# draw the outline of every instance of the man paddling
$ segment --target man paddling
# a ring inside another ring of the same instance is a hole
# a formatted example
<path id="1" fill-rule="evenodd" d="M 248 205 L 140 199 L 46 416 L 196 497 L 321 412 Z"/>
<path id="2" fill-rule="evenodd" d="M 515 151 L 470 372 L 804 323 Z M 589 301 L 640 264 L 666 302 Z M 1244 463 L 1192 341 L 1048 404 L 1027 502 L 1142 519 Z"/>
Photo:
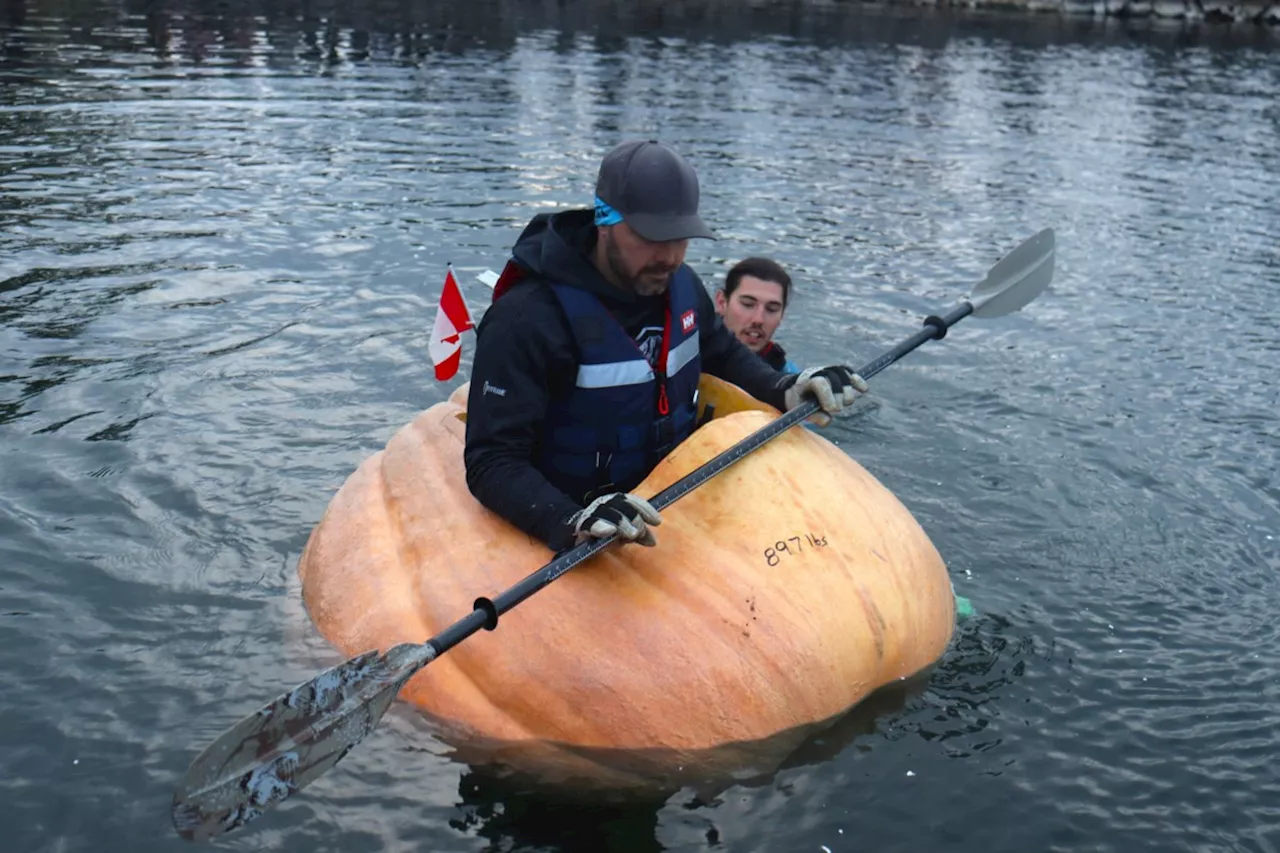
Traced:
<path id="1" fill-rule="evenodd" d="M 771 259 L 762 257 L 750 257 L 736 263 L 726 274 L 723 286 L 715 293 L 715 306 L 725 325 L 738 339 L 774 369 L 784 373 L 799 373 L 799 369 L 787 356 L 782 347 L 772 339 L 784 316 L 791 289 L 791 278 L 781 265 Z"/>
<path id="2" fill-rule="evenodd" d="M 695 172 L 676 152 L 655 140 L 622 142 L 603 158 L 598 174 L 594 207 L 534 216 L 520 236 L 494 290 L 493 302 L 478 326 L 469 397 L 464 459 L 469 490 L 483 505 L 556 551 L 609 535 L 651 546 L 660 515 L 647 501 L 630 493 L 671 450 L 692 433 L 696 414 L 695 394 L 701 371 L 720 377 L 779 409 L 790 410 L 812 395 L 822 408 L 814 419 L 823 424 L 868 389 L 864 381 L 842 365 L 811 369 L 783 376 L 763 363 L 720 322 L 700 278 L 683 262 L 689 238 L 715 239 L 698 214 L 699 186 Z"/>

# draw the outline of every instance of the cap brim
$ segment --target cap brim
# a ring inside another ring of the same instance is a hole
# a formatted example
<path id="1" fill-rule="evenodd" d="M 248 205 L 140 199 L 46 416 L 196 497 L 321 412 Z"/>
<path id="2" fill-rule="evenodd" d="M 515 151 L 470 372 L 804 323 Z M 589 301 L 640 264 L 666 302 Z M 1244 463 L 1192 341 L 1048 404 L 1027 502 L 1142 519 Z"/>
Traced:
<path id="1" fill-rule="evenodd" d="M 651 242 L 663 242 L 695 238 L 717 239 L 697 214 L 678 216 L 665 216 L 650 214 L 623 215 L 623 221 L 640 236 Z"/>

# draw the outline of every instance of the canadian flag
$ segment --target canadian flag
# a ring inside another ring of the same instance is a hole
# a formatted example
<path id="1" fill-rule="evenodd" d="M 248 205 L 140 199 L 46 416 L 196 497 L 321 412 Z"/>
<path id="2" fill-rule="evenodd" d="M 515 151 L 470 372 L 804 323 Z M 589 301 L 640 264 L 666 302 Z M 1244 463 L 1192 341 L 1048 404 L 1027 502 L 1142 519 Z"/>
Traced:
<path id="1" fill-rule="evenodd" d="M 461 333 L 473 328 L 472 318 L 452 270 L 449 264 L 436 315 L 429 350 L 435 369 L 437 381 L 445 381 L 453 377 L 459 368 L 461 356 Z"/>

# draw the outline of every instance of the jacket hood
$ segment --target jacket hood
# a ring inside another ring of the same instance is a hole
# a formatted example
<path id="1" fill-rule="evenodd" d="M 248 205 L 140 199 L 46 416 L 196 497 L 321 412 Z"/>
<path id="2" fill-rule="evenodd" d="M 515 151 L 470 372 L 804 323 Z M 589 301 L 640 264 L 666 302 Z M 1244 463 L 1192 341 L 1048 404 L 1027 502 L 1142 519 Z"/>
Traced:
<path id="1" fill-rule="evenodd" d="M 532 219 L 518 238 L 511 254 L 519 265 L 535 276 L 589 291 L 608 304 L 630 307 L 653 304 L 655 297 L 642 297 L 612 285 L 597 270 L 592 260 L 597 237 L 593 209 L 585 208 L 550 214 L 539 214 Z"/>

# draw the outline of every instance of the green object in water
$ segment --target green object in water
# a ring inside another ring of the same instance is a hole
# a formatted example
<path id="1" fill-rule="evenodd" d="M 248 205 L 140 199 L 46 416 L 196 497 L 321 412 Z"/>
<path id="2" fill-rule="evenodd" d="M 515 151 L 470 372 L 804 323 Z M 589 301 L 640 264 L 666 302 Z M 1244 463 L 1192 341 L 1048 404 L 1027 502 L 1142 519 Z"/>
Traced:
<path id="1" fill-rule="evenodd" d="M 968 598 L 956 594 L 955 598 L 957 618 L 962 620 L 972 617 L 975 611 L 971 602 Z"/>

